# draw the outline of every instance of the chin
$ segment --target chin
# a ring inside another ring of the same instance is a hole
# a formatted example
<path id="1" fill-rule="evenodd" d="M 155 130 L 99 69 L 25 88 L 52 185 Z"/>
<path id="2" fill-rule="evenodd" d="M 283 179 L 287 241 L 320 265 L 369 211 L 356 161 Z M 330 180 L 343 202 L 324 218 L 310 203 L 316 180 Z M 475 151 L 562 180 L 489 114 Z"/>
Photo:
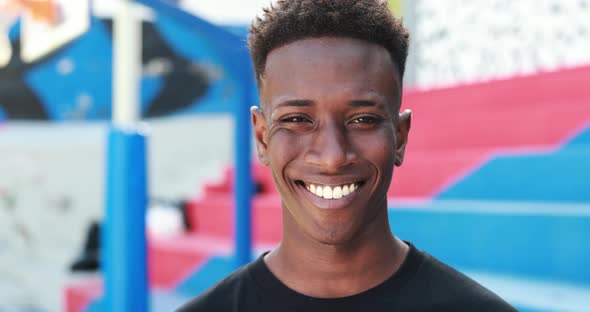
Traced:
<path id="1" fill-rule="evenodd" d="M 316 234 L 311 236 L 317 241 L 325 245 L 331 245 L 336 246 L 345 244 L 353 240 L 356 232 L 351 229 L 335 229 L 333 230 L 323 230 L 322 233 L 314 233 Z"/>

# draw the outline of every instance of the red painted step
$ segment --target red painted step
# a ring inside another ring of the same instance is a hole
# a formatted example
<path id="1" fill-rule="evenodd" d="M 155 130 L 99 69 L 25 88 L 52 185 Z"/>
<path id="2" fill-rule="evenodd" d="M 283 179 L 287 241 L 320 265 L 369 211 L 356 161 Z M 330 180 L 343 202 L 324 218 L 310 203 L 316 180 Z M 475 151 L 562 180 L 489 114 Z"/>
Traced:
<path id="1" fill-rule="evenodd" d="M 203 192 L 208 194 L 229 193 L 233 192 L 234 171 L 233 168 L 228 166 L 224 171 L 221 180 L 214 182 L 205 183 L 203 187 Z M 270 193 L 276 193 L 276 188 L 272 179 L 269 169 L 256 161 L 252 167 L 252 174 L 254 181 L 260 185 L 263 194 Z"/>
<path id="2" fill-rule="evenodd" d="M 590 89 L 585 82 L 590 81 L 590 66 L 573 69 L 515 78 L 427 91 L 408 91 L 404 94 L 403 109 L 408 108 L 414 112 L 409 148 L 417 150 L 427 150 L 431 151 L 479 148 L 503 148 L 558 144 L 574 130 L 590 120 Z"/>
<path id="3" fill-rule="evenodd" d="M 206 194 L 190 201 L 187 206 L 188 211 L 189 221 L 193 226 L 197 233 L 230 239 L 233 238 L 234 224 L 234 198 L 232 194 Z M 254 242 L 265 244 L 274 244 L 280 241 L 282 235 L 281 230 L 282 223 L 281 218 L 281 203 L 279 195 L 275 193 L 259 195 L 253 199 L 252 221 L 253 237 Z"/>
<path id="4" fill-rule="evenodd" d="M 403 109 L 408 108 L 413 110 L 413 118 L 405 163 L 397 172 L 389 193 L 393 197 L 431 197 L 458 180 L 458 178 L 480 165 L 487 159 L 499 151 L 542 147 L 549 148 L 556 148 L 582 127 L 590 121 L 590 88 L 586 82 L 590 81 L 590 66 L 561 71 L 427 91 L 405 91 Z"/>
<path id="5" fill-rule="evenodd" d="M 167 289 L 175 287 L 198 268 L 206 262 L 208 258 L 213 255 L 230 254 L 232 249 L 232 244 L 231 240 L 206 235 L 192 234 L 166 238 L 157 238 L 151 237 L 148 244 L 149 274 L 151 288 Z"/>
<path id="6" fill-rule="evenodd" d="M 483 149 L 448 151 L 439 151 L 435 155 L 411 149 L 407 151 L 403 166 L 394 169 L 394 177 L 388 193 L 390 199 L 424 198 L 428 198 L 435 195 L 449 185 L 461 179 L 466 174 L 468 170 L 482 164 L 488 154 L 487 150 Z"/>
<path id="7" fill-rule="evenodd" d="M 90 278 L 75 282 L 72 282 L 65 286 L 64 296 L 65 312 L 78 312 L 85 311 L 89 304 L 100 297 L 102 294 L 102 287 L 103 289 L 102 280 L 98 277 L 90 277 Z"/>

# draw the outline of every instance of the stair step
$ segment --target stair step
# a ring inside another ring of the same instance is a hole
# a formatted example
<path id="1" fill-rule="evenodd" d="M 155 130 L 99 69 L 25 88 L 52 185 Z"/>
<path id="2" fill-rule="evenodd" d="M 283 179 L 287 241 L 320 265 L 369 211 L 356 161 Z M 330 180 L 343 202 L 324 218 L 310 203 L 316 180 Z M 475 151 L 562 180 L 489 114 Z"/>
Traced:
<path id="1" fill-rule="evenodd" d="M 499 156 L 489 161 L 482 167 L 440 194 L 439 198 L 448 199 L 515 200 L 522 201 L 579 202 L 590 202 L 590 148 L 577 146 L 560 150 L 554 153 L 533 155 L 507 156 Z"/>
<path id="2" fill-rule="evenodd" d="M 66 312 L 77 312 L 86 311 L 89 304 L 101 296 L 103 291 L 103 284 L 100 276 L 92 276 L 73 282 L 69 282 L 66 286 L 64 292 L 64 303 Z"/>
<path id="3" fill-rule="evenodd" d="M 590 271 L 586 268 L 590 260 L 590 246 L 587 241 L 590 236 L 590 204 L 537 202 L 442 200 L 435 200 L 425 205 L 399 205 L 390 210 L 389 218 L 392 229 L 400 238 L 413 242 L 417 247 L 426 251 L 452 266 L 467 269 L 540 278 L 558 281 L 584 284 L 590 282 Z"/>
<path id="4" fill-rule="evenodd" d="M 166 238 L 158 238 L 150 237 L 148 246 L 149 264 L 149 272 L 150 282 L 153 287 L 166 289 L 174 287 L 188 276 L 204 263 L 211 255 L 230 254 L 233 247 L 232 241 L 210 236 L 191 233 L 192 234 Z"/>
<path id="5" fill-rule="evenodd" d="M 189 217 L 189 221 L 197 233 L 228 239 L 233 239 L 234 224 L 235 220 L 234 202 L 234 198 L 232 194 L 215 194 L 191 200 L 187 205 L 187 213 Z M 275 194 L 260 195 L 253 198 L 252 211 L 252 221 L 253 241 L 264 244 L 273 244 L 279 242 L 282 236 L 281 227 L 281 198 L 276 192 Z"/>
<path id="6" fill-rule="evenodd" d="M 271 193 L 276 193 L 276 188 L 272 179 L 269 168 L 264 166 L 257 162 L 254 162 L 252 166 L 252 174 L 253 180 L 260 186 L 260 193 L 264 194 Z M 233 193 L 233 184 L 235 173 L 233 167 L 228 166 L 224 170 L 221 181 L 205 183 L 203 188 L 204 192 L 209 194 L 226 193 Z"/>

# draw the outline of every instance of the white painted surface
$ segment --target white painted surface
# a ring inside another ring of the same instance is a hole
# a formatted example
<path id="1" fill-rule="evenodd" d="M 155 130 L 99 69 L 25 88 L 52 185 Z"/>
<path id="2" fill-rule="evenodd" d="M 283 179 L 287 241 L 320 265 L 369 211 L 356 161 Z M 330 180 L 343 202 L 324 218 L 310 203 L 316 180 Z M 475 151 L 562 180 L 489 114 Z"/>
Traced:
<path id="1" fill-rule="evenodd" d="M 104 173 L 106 126 L 102 123 L 78 123 L 60 124 L 38 123 L 13 123 L 0 126 L 0 312 L 18 308 L 27 311 L 61 311 L 62 288 L 67 276 L 67 268 L 78 254 L 84 240 L 87 227 L 92 220 L 101 220 L 104 198 Z M 229 116 L 204 116 L 179 118 L 149 122 L 150 134 L 148 141 L 149 157 L 149 186 L 152 197 L 168 199 L 190 198 L 197 193 L 200 183 L 218 178 L 222 170 L 232 159 L 231 143 L 232 123 Z"/>
<path id="2" fill-rule="evenodd" d="M 133 126 L 138 121 L 140 114 L 140 96 L 141 90 L 139 86 L 140 80 L 141 66 L 141 21 L 134 13 L 134 5 L 131 0 L 119 0 L 116 6 L 117 10 L 115 16 L 114 22 L 113 45 L 113 110 L 113 122 L 116 126 L 123 127 Z"/>
<path id="3" fill-rule="evenodd" d="M 571 0 L 450 0 L 446 1 L 432 0 L 417 0 L 417 33 L 413 34 L 416 45 L 412 53 L 417 53 L 417 85 L 424 87 L 429 87 L 492 79 L 556 69 L 590 63 L 590 1 L 584 0 L 575 1 Z"/>
<path id="4" fill-rule="evenodd" d="M 37 21 L 29 10 L 25 13 L 21 29 L 21 38 L 22 44 L 21 57 L 24 62 L 32 62 L 39 59 L 78 37 L 89 29 L 90 23 L 90 9 L 89 0 L 56 0 L 55 2 L 58 7 L 60 17 L 58 21 L 55 25 L 48 25 L 47 23 Z"/>
<path id="5" fill-rule="evenodd" d="M 191 12 L 218 24 L 248 24 L 258 15 L 262 12 L 262 8 L 268 6 L 271 2 L 271 0 L 218 0 L 214 1 L 190 0 L 181 0 L 179 2 L 182 7 Z"/>

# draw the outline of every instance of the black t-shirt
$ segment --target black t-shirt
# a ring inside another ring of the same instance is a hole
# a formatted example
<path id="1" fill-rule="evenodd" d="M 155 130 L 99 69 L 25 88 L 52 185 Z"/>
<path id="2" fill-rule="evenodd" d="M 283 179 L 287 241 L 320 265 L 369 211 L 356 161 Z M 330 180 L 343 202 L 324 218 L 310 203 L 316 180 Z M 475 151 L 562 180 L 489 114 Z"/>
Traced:
<path id="1" fill-rule="evenodd" d="M 444 264 L 428 254 L 417 249 L 410 243 L 410 250 L 406 259 L 398 271 L 382 283 L 362 293 L 342 298 L 324 299 L 310 297 L 293 291 L 276 278 L 265 264 L 262 256 L 255 261 L 239 269 L 211 288 L 182 307 L 176 312 L 266 312 L 326 312 L 335 311 L 339 312 L 354 311 L 370 312 L 401 311 L 488 311 L 492 312 L 516 311 L 513 307 L 494 294 L 463 274 Z"/>

